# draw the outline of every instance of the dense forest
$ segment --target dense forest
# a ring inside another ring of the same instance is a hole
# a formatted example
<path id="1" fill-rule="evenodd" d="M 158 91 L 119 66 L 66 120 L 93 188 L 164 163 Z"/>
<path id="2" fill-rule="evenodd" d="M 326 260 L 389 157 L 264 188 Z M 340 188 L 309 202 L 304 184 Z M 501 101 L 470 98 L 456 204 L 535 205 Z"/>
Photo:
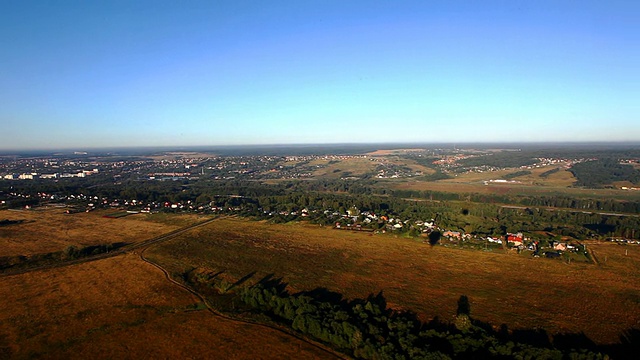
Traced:
<path id="1" fill-rule="evenodd" d="M 506 167 L 511 168 L 532 165 L 538 161 L 534 154 L 529 152 L 509 151 L 504 152 L 499 152 L 481 156 L 464 159 L 459 161 L 460 165 L 468 167 L 475 166 Z"/>
<path id="2" fill-rule="evenodd" d="M 618 181 L 627 181 L 636 184 L 640 184 L 640 171 L 635 169 L 632 165 L 622 164 L 616 159 L 602 159 L 575 164 L 570 170 L 578 180 L 578 185 L 588 187 L 602 187 Z"/>

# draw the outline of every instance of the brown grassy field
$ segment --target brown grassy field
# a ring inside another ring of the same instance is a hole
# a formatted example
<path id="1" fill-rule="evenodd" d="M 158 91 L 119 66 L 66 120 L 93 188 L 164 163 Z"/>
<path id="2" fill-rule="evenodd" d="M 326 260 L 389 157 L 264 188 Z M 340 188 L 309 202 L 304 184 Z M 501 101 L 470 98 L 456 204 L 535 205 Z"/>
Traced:
<path id="1" fill-rule="evenodd" d="M 28 255 L 60 251 L 64 250 L 68 245 L 83 246 L 122 242 L 138 242 L 162 234 L 197 221 L 197 217 L 192 215 L 184 216 L 171 216 L 160 214 L 149 215 L 141 214 L 132 215 L 116 219 L 106 218 L 102 216 L 116 211 L 99 210 L 88 213 L 65 214 L 64 209 L 58 208 L 49 209 L 22 211 L 14 211 L 4 210 L 0 211 L 0 219 L 17 220 L 24 220 L 24 223 L 0 226 L 0 246 L 3 256 Z"/>
<path id="2" fill-rule="evenodd" d="M 458 175 L 450 179 L 440 180 L 435 182 L 398 180 L 388 181 L 383 185 L 396 189 L 461 193 L 470 193 L 531 196 L 540 195 L 555 195 L 585 197 L 613 198 L 624 200 L 640 200 L 640 192 L 615 189 L 593 189 L 573 187 L 577 180 L 569 170 L 562 169 L 546 177 L 540 177 L 545 172 L 559 167 L 554 165 L 528 170 L 532 173 L 511 179 L 519 183 L 489 183 L 485 186 L 484 181 L 501 179 L 506 175 L 519 171 L 521 169 L 511 169 L 489 172 L 477 173 L 471 172 Z M 629 186 L 629 184 L 618 184 L 618 186 Z"/>
<path id="3" fill-rule="evenodd" d="M 618 248 L 609 244 L 592 244 L 597 256 L 610 253 L 606 263 L 600 266 L 576 263 L 568 265 L 560 261 L 526 258 L 511 254 L 434 247 L 409 239 L 390 236 L 338 231 L 311 225 L 299 224 L 275 225 L 236 219 L 224 219 L 151 249 L 148 255 L 177 274 L 196 268 L 223 273 L 228 279 L 238 279 L 255 271 L 248 284 L 270 274 L 284 280 L 292 292 L 322 287 L 341 293 L 348 298 L 359 298 L 382 291 L 390 307 L 415 311 L 424 321 L 437 316 L 448 321 L 455 313 L 458 298 L 463 295 L 470 297 L 472 317 L 498 326 L 505 323 L 510 329 L 544 328 L 551 333 L 584 333 L 598 343 L 616 342 L 623 331 L 640 325 L 640 247 L 627 247 L 629 254 L 622 259 Z"/>
<path id="4" fill-rule="evenodd" d="M 331 164 L 314 172 L 313 177 L 336 178 L 344 177 L 346 172 L 351 173 L 347 176 L 358 176 L 374 172 L 377 165 L 377 163 L 366 158 L 351 158 L 347 159 L 341 160 L 339 162 Z"/>
<path id="5" fill-rule="evenodd" d="M 310 163 L 312 165 L 328 165 L 319 169 L 313 173 L 314 178 L 325 178 L 334 179 L 349 176 L 361 176 L 367 174 L 376 174 L 376 167 L 381 164 L 392 164 L 398 166 L 407 167 L 414 171 L 420 171 L 426 174 L 431 174 L 436 171 L 419 164 L 413 160 L 399 157 L 400 156 L 386 154 L 385 156 L 378 156 L 363 158 L 353 158 L 338 160 L 330 165 L 328 160 L 316 160 Z M 348 171 L 349 175 L 345 175 Z"/>
<path id="6" fill-rule="evenodd" d="M 584 333 L 598 343 L 614 343 L 625 329 L 640 327 L 640 247 L 601 243 L 589 243 L 601 265 L 567 264 L 555 260 L 525 258 L 511 254 L 434 247 L 407 238 L 342 231 L 306 224 L 277 225 L 227 217 L 147 250 L 146 256 L 159 262 L 175 275 L 195 269 L 219 272 L 228 280 L 237 280 L 253 272 L 248 284 L 270 275 L 281 278 L 293 292 L 321 287 L 341 293 L 348 298 L 360 298 L 382 291 L 390 307 L 414 311 L 425 321 L 437 316 L 447 321 L 453 317 L 460 294 L 470 297 L 472 317 L 496 325 L 506 324 L 510 329 L 543 328 L 552 333 Z M 316 348 L 280 332 L 219 318 L 204 310 L 195 310 L 198 299 L 166 280 L 158 269 L 144 262 L 134 253 L 84 264 L 0 278 L 0 358 L 157 358 L 316 358 L 330 356 Z M 108 219 L 88 217 L 73 226 L 81 228 L 105 221 L 133 220 L 133 228 L 144 222 L 157 232 L 187 225 L 198 217 L 159 215 Z M 52 221 L 59 215 L 54 212 L 50 214 Z"/>
<path id="7" fill-rule="evenodd" d="M 548 166 L 526 170 L 530 172 L 529 174 L 518 176 L 512 179 L 526 185 L 533 185 L 555 187 L 569 187 L 575 184 L 577 180 L 569 170 L 561 169 L 557 172 L 551 174 L 546 177 L 539 176 L 549 170 L 552 170 L 558 168 L 558 166 L 554 165 L 552 166 Z M 462 174 L 453 179 L 445 180 L 445 182 L 469 182 L 486 181 L 504 178 L 505 175 L 511 174 L 523 170 L 514 168 L 515 169 L 509 169 L 491 172 L 477 173 L 470 173 Z"/>
<path id="8" fill-rule="evenodd" d="M 135 253 L 73 266 L 0 278 L 0 359 L 46 358 L 51 359 L 123 359 L 158 358 L 173 359 L 256 358 L 332 358 L 329 354 L 286 334 L 270 329 L 220 318 L 205 310 L 195 310 L 198 299 L 183 289 L 167 281 L 161 271 L 140 259 Z"/>

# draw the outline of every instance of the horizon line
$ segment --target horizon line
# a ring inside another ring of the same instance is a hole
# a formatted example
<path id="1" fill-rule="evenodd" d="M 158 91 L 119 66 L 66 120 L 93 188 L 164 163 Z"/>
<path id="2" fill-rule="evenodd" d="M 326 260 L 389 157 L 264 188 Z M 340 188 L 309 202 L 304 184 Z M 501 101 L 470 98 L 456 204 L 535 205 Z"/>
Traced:
<path id="1" fill-rule="evenodd" d="M 152 150 L 157 151 L 194 150 L 206 151 L 206 149 L 246 149 L 273 148 L 336 147 L 342 146 L 349 147 L 368 147 L 381 146 L 387 149 L 400 149 L 404 146 L 431 147 L 442 146 L 459 147 L 480 146 L 484 147 L 498 145 L 514 148 L 521 144 L 525 147 L 537 146 L 556 146 L 560 147 L 575 146 L 613 146 L 617 147 L 632 146 L 640 146 L 640 140 L 635 141 L 502 141 L 498 142 L 494 141 L 438 142 L 393 141 L 389 142 L 350 142 L 296 143 L 242 144 L 196 145 L 150 145 L 130 146 L 126 145 L 106 146 L 44 147 L 22 148 L 0 148 L 0 154 L 6 156 L 13 153 L 34 152 L 98 152 L 124 150 Z"/>

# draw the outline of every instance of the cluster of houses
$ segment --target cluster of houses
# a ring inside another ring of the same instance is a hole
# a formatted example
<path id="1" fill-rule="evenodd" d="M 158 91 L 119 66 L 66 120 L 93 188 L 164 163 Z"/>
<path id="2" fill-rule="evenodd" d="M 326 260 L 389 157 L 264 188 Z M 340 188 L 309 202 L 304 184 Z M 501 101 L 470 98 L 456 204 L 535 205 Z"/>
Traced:
<path id="1" fill-rule="evenodd" d="M 78 172 L 68 173 L 57 173 L 43 174 L 35 172 L 18 174 L 14 173 L 4 175 L 2 178 L 6 180 L 23 180 L 46 179 L 54 179 L 67 178 L 78 177 L 83 178 L 90 175 L 96 174 L 100 171 L 97 168 L 92 170 L 79 170 Z"/>
<path id="2" fill-rule="evenodd" d="M 629 239 L 621 238 L 608 238 L 605 240 L 621 244 L 633 244 L 640 245 L 640 240 Z"/>
<path id="3" fill-rule="evenodd" d="M 533 251 L 534 256 L 558 257 L 564 252 L 585 252 L 583 244 L 574 244 L 570 242 L 552 241 L 543 249 L 538 241 L 528 238 L 522 233 L 508 233 L 502 237 L 478 237 L 471 234 L 458 231 L 443 229 L 437 225 L 435 219 L 421 220 L 404 220 L 388 215 L 379 215 L 369 211 L 361 211 L 354 206 L 343 212 L 328 210 L 310 210 L 306 208 L 299 210 L 268 211 L 263 209 L 257 209 L 264 216 L 276 216 L 276 215 L 306 218 L 312 215 L 316 217 L 320 214 L 333 222 L 336 229 L 347 230 L 390 232 L 399 231 L 403 232 L 408 230 L 417 231 L 425 236 L 436 230 L 440 231 L 442 241 L 479 243 L 491 243 L 520 251 L 525 250 Z M 216 206 L 214 202 L 199 204 L 192 200 L 178 202 L 160 201 L 154 201 L 146 202 L 134 199 L 110 199 L 102 197 L 79 194 L 62 196 L 41 192 L 36 196 L 43 200 L 86 204 L 85 211 L 89 212 L 99 208 L 109 208 L 148 213 L 165 211 L 209 212 L 213 213 L 226 212 L 239 212 L 245 209 L 241 206 L 228 207 Z M 610 239 L 611 241 L 631 243 L 640 243 L 634 240 L 618 239 Z M 17 193 L 9 193 L 15 197 L 28 197 L 30 196 Z M 70 213 L 80 211 L 77 206 Z"/>

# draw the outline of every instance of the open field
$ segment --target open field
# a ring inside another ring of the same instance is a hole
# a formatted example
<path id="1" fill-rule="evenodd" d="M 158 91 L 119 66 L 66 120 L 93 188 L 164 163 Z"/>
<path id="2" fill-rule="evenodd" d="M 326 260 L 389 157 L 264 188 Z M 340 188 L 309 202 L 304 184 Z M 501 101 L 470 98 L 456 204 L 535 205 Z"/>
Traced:
<path id="1" fill-rule="evenodd" d="M 506 179 L 505 176 L 521 171 L 529 171 L 530 174 L 521 175 L 510 179 L 526 185 L 534 185 L 554 187 L 569 187 L 575 184 L 577 180 L 570 171 L 563 168 L 545 177 L 541 176 L 545 172 L 559 168 L 557 165 L 528 169 L 525 170 L 517 168 L 485 172 L 472 172 L 459 174 L 452 179 L 442 180 L 442 182 L 460 183 L 478 182 L 501 179 Z"/>
<path id="2" fill-rule="evenodd" d="M 395 189 L 423 191 L 432 191 L 458 193 L 469 193 L 511 195 L 536 196 L 545 195 L 573 196 L 578 198 L 585 197 L 610 198 L 624 200 L 640 200 L 640 191 L 630 191 L 615 189 L 598 189 L 576 188 L 539 185 L 490 183 L 486 186 L 481 182 L 463 182 L 448 180 L 441 180 L 433 182 L 419 181 L 406 181 L 387 181 L 378 185 Z"/>
<path id="3" fill-rule="evenodd" d="M 0 246 L 3 250 L 1 256 L 29 255 L 61 251 L 70 245 L 85 246 L 123 242 L 138 242 L 162 234 L 197 221 L 197 216 L 193 215 L 183 216 L 170 216 L 159 214 L 150 215 L 138 214 L 115 219 L 102 217 L 107 214 L 114 213 L 114 210 L 99 210 L 88 213 L 65 214 L 63 209 L 57 208 L 26 211 L 14 211 L 4 210 L 0 211 L 0 219 L 5 219 L 24 222 L 0 226 Z"/>
<path id="4" fill-rule="evenodd" d="M 469 172 L 455 175 L 452 179 L 442 180 L 442 182 L 461 183 L 469 183 L 478 182 L 501 179 L 505 179 L 504 176 L 521 171 L 529 171 L 531 174 L 521 175 L 511 179 L 529 185 L 536 185 L 556 187 L 568 187 L 573 185 L 577 180 L 570 171 L 562 168 L 558 171 L 551 174 L 545 177 L 539 176 L 550 170 L 557 169 L 557 165 L 524 170 L 517 168 L 507 169 L 495 171 L 475 172 Z"/>
<path id="5" fill-rule="evenodd" d="M 539 168 L 531 169 L 531 174 L 514 178 L 515 180 L 533 184 L 557 187 L 568 187 L 574 185 L 577 180 L 571 172 L 563 168 L 556 172 L 550 174 L 545 177 L 540 176 L 546 172 L 559 168 L 560 167 L 553 165 L 555 166 L 548 166 Z"/>
<path id="6" fill-rule="evenodd" d="M 568 265 L 560 261 L 526 258 L 513 254 L 434 247 L 406 238 L 341 231 L 305 224 L 276 225 L 236 219 L 224 219 L 155 247 L 148 252 L 149 257 L 159 262 L 176 275 L 195 269 L 221 273 L 229 280 L 236 280 L 253 273 L 247 284 L 271 274 L 287 283 L 291 292 L 323 287 L 342 294 L 348 298 L 360 298 L 382 291 L 390 307 L 415 311 L 424 321 L 436 317 L 447 320 L 455 314 L 458 297 L 466 294 L 470 299 L 472 317 L 496 326 L 505 324 L 511 329 L 545 328 L 549 333 L 584 333 L 597 343 L 613 343 L 624 330 L 640 326 L 640 247 L 627 246 L 628 255 L 621 257 L 622 248 L 606 244 L 591 244 L 602 264 L 602 254 L 609 254 L 606 263 L 600 266 L 576 263 Z"/>
<path id="7" fill-rule="evenodd" d="M 0 227 L 0 241 L 6 255 L 27 255 L 59 251 L 70 245 L 82 246 L 141 240 L 170 231 L 177 228 L 154 222 L 144 221 L 145 215 L 134 215 L 117 219 L 104 218 L 103 216 L 114 211 L 96 211 L 88 213 L 65 214 L 63 209 L 47 209 L 35 211 L 0 211 L 0 217 L 12 220 L 24 220 L 23 223 Z"/>
<path id="8" fill-rule="evenodd" d="M 138 255 L 131 253 L 116 257 L 83 264 L 13 276 L 0 277 L 0 358 L 96 359 L 151 358 L 331 358 L 329 354 L 286 334 L 267 328 L 224 319 L 204 310 L 198 303 L 199 299 L 168 281 L 160 270 L 141 260 Z"/>
<path id="9" fill-rule="evenodd" d="M 291 292 L 323 288 L 343 294 L 347 299 L 360 298 L 382 291 L 390 307 L 416 312 L 423 321 L 438 317 L 446 321 L 453 319 L 460 295 L 469 296 L 472 317 L 496 326 L 506 324 L 510 330 L 543 328 L 550 333 L 583 333 L 598 343 L 615 343 L 623 331 L 640 326 L 640 247 L 594 242 L 589 244 L 600 265 L 528 258 L 496 250 L 491 252 L 430 246 L 412 239 L 388 235 L 342 231 L 301 223 L 278 225 L 235 218 L 222 218 L 148 249 L 145 255 L 162 265 L 175 277 L 192 270 L 219 273 L 221 278 L 233 282 L 251 274 L 246 285 L 271 275 L 287 283 Z M 197 354 L 203 358 L 234 358 L 277 357 L 313 358 L 329 356 L 314 347 L 282 333 L 217 317 L 198 306 L 199 299 L 167 281 L 159 270 L 141 260 L 137 254 L 130 253 L 88 263 L 0 278 L 0 327 L 0 358 L 27 358 L 43 356 L 54 358 L 188 357 Z M 96 226 L 101 221 L 121 223 L 128 220 L 148 225 L 155 231 L 164 232 L 193 223 L 200 217 L 168 214 L 136 215 L 118 219 L 105 219 L 94 213 L 64 214 L 59 209 L 43 211 L 51 221 L 64 216 L 78 219 L 74 227 Z M 147 233 L 129 241 L 149 239 L 152 235 Z M 17 229 L 32 223 L 6 225 Z M 13 217 L 34 212 L 10 212 Z"/>
<path id="10" fill-rule="evenodd" d="M 313 178 L 335 179 L 352 176 L 360 177 L 364 175 L 377 175 L 376 168 L 381 165 L 396 167 L 405 167 L 414 171 L 420 171 L 427 175 L 436 172 L 434 170 L 419 164 L 413 160 L 390 155 L 382 157 L 378 156 L 363 158 L 351 158 L 336 160 L 314 160 L 309 165 L 320 165 L 324 166 L 313 173 Z"/>
<path id="11" fill-rule="evenodd" d="M 397 180 L 388 181 L 380 186 L 388 186 L 395 189 L 463 193 L 536 196 L 545 195 L 558 195 L 580 197 L 588 197 L 611 198 L 623 200 L 640 200 L 640 191 L 632 191 L 617 189 L 595 189 L 572 187 L 577 180 L 570 171 L 562 168 L 558 171 L 543 177 L 539 175 L 559 167 L 555 165 L 528 170 L 532 173 L 513 178 L 517 183 L 489 183 L 485 186 L 484 181 L 503 179 L 505 176 L 522 170 L 519 169 L 509 169 L 487 172 L 471 172 L 457 175 L 451 179 L 439 180 L 434 182 Z M 617 186 L 631 186 L 626 183 Z"/>
<path id="12" fill-rule="evenodd" d="M 313 177 L 330 178 L 339 178 L 347 176 L 359 176 L 370 173 L 374 173 L 377 163 L 366 158 L 349 158 L 333 163 L 329 163 L 326 167 L 319 169 L 313 173 Z"/>

